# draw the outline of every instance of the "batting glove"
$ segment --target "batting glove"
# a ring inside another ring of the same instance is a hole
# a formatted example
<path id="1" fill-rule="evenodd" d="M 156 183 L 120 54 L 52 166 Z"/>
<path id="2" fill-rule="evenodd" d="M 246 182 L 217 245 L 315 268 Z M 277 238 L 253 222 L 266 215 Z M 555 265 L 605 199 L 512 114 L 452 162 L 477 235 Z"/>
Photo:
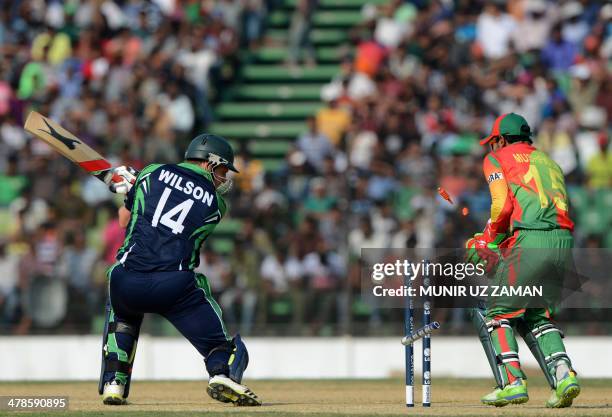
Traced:
<path id="1" fill-rule="evenodd" d="M 113 168 L 110 173 L 111 174 L 110 179 L 108 183 L 110 191 L 114 193 L 121 194 L 127 194 L 132 187 L 136 180 L 138 173 L 138 171 L 131 167 L 119 166 L 120 167 Z"/>

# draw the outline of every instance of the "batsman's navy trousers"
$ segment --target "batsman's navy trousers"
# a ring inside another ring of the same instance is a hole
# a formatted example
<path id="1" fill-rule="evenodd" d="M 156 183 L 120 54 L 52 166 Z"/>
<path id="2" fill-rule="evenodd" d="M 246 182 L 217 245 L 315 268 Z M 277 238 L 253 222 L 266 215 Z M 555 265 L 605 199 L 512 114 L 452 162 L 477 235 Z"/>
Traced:
<path id="1" fill-rule="evenodd" d="M 109 290 L 113 321 L 119 323 L 124 323 L 139 331 L 144 313 L 158 313 L 171 322 L 183 336 L 185 336 L 205 359 L 207 369 L 217 369 L 223 364 L 227 364 L 230 354 L 227 350 L 217 349 L 209 356 L 209 352 L 214 348 L 227 343 L 229 338 L 222 320 L 221 309 L 212 297 L 206 276 L 189 271 L 140 272 L 129 270 L 119 263 L 109 272 Z M 115 347 L 119 356 L 126 353 L 133 358 L 133 348 L 137 338 L 127 333 L 115 333 L 116 346 L 109 345 L 109 355 Z M 103 380 L 111 380 L 114 376 L 114 372 L 106 372 Z"/>

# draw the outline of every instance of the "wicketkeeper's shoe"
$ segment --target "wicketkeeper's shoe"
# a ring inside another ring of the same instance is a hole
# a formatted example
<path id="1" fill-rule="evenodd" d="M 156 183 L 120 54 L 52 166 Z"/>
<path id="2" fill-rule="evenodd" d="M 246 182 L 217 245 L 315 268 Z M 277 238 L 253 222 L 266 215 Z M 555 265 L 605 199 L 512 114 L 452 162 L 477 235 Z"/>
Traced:
<path id="1" fill-rule="evenodd" d="M 210 397 L 218 401 L 227 403 L 230 402 L 238 406 L 260 406 L 262 403 L 258 396 L 245 386 L 237 383 L 225 375 L 214 375 L 209 381 L 207 392 Z"/>
<path id="2" fill-rule="evenodd" d="M 573 401 L 580 393 L 581 389 L 577 378 L 575 372 L 569 370 L 562 379 L 558 381 L 556 389 L 552 391 L 550 396 L 545 405 L 550 408 L 564 408 L 572 406 Z"/>
<path id="3" fill-rule="evenodd" d="M 519 378 L 512 383 L 507 385 L 502 389 L 498 388 L 481 398 L 482 404 L 491 405 L 498 407 L 502 407 L 511 404 L 521 404 L 526 403 L 529 399 L 526 382 L 523 379 Z"/>
<path id="4" fill-rule="evenodd" d="M 126 399 L 123 396 L 125 388 L 125 385 L 115 379 L 110 382 L 105 383 L 102 396 L 103 403 L 107 405 L 123 405 L 127 403 Z"/>

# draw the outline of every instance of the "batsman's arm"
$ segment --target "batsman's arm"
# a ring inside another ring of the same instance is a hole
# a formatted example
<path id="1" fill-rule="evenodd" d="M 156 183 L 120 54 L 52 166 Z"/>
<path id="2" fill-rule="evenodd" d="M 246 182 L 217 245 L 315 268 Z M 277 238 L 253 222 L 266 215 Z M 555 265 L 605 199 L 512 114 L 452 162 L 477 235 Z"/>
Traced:
<path id="1" fill-rule="evenodd" d="M 129 223 L 131 215 L 131 211 L 126 208 L 126 207 L 123 206 L 118 209 L 119 224 L 121 228 L 126 228 Z"/>
<path id="2" fill-rule="evenodd" d="M 512 200 L 509 195 L 509 187 L 500 163 L 491 153 L 485 157 L 483 164 L 483 170 L 485 178 L 488 183 L 492 201 L 490 215 L 490 219 L 485 228 L 483 234 L 483 239 L 490 243 L 494 242 L 498 244 L 504 239 L 510 224 L 510 220 L 513 210 L 513 205 Z"/>
<path id="3" fill-rule="evenodd" d="M 120 207 L 118 211 L 119 223 L 122 228 L 126 228 L 129 223 L 131 216 L 131 211 L 133 208 L 134 201 L 136 188 L 132 186 L 126 194 L 124 201 L 124 205 Z"/>

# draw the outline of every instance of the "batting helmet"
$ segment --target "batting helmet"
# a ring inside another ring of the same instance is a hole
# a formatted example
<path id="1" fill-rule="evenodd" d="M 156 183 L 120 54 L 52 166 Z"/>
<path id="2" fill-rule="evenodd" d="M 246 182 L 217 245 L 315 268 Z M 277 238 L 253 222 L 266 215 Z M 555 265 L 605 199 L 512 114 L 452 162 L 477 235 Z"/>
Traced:
<path id="1" fill-rule="evenodd" d="M 226 165 L 228 169 L 237 173 L 239 172 L 234 166 L 234 152 L 231 146 L 227 140 L 220 136 L 205 133 L 195 137 L 189 145 L 185 153 L 185 159 L 190 160 L 198 160 L 207 161 L 213 164 L 213 166 Z"/>

